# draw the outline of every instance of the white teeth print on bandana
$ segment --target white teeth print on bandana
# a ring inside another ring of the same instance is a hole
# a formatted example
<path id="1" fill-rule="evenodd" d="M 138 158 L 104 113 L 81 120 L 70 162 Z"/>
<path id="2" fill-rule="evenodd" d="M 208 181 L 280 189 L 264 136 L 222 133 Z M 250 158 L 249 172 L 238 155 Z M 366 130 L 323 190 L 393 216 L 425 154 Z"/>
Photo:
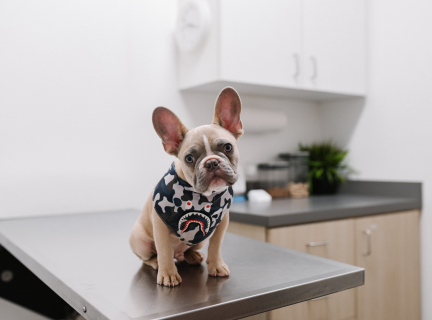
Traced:
<path id="1" fill-rule="evenodd" d="M 197 212 L 190 212 L 182 216 L 178 224 L 178 232 L 177 232 L 180 236 L 185 231 L 189 228 L 188 227 L 194 224 L 198 224 L 200 227 L 201 232 L 205 235 L 209 231 L 210 225 L 210 218 L 205 215 L 201 213 Z"/>
<path id="2" fill-rule="evenodd" d="M 194 191 L 193 187 L 179 177 L 175 171 L 174 164 L 159 182 L 156 187 L 153 194 L 153 206 L 155 211 L 173 233 L 180 238 L 180 240 L 190 246 L 197 244 L 206 239 L 213 233 L 232 203 L 233 193 L 232 188 L 228 187 L 220 192 L 213 192 L 210 196 L 205 196 Z"/>

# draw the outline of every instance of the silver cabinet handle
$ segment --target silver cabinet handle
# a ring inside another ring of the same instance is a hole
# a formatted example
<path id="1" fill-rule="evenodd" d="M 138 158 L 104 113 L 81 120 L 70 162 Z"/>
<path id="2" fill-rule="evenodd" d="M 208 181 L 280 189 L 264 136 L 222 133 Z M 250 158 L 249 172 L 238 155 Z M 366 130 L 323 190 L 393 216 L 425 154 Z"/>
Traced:
<path id="1" fill-rule="evenodd" d="M 326 295 L 324 296 L 312 299 L 310 300 L 313 301 L 329 298 L 330 296 L 331 295 Z"/>
<path id="2" fill-rule="evenodd" d="M 310 59 L 312 64 L 312 68 L 313 72 L 311 76 L 311 80 L 315 80 L 317 77 L 317 60 L 315 56 L 311 56 Z"/>
<path id="3" fill-rule="evenodd" d="M 293 57 L 295 65 L 295 72 L 293 73 L 293 77 L 296 78 L 300 75 L 300 58 L 299 54 L 295 53 L 294 52 Z"/>
<path id="4" fill-rule="evenodd" d="M 318 242 L 310 242 L 305 245 L 308 247 L 314 247 L 321 246 L 325 246 L 329 244 L 328 241 L 320 241 Z"/>
<path id="5" fill-rule="evenodd" d="M 364 256 L 370 256 L 372 253 L 371 235 L 372 231 L 370 229 L 366 229 L 364 232 L 365 235 L 366 233 L 367 241 L 367 249 L 366 253 L 363 253 Z"/>

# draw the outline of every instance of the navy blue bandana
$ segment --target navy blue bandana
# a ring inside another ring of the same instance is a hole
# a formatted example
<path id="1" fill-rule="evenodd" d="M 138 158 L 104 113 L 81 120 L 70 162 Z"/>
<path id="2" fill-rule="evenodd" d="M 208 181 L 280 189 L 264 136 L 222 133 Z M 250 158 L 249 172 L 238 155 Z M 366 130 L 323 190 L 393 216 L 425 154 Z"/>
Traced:
<path id="1" fill-rule="evenodd" d="M 178 176 L 173 163 L 168 171 L 159 182 L 154 190 L 153 199 L 153 207 L 161 219 L 180 240 L 191 246 L 200 243 L 211 235 L 230 207 L 233 200 L 233 191 L 231 186 L 218 193 L 215 192 L 208 196 L 195 192 L 192 186 Z"/>

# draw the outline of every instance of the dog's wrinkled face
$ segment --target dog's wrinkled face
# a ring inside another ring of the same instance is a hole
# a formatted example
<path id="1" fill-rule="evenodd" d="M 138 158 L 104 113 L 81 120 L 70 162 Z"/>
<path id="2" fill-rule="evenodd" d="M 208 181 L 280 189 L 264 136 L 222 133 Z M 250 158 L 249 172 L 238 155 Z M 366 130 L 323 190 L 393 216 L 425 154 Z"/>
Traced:
<path id="1" fill-rule="evenodd" d="M 218 191 L 226 187 L 234 184 L 237 180 L 237 165 L 239 157 L 236 140 L 232 134 L 218 125 L 211 124 L 199 127 L 188 131 L 183 142 L 178 154 L 178 158 L 182 161 L 183 172 L 187 180 L 194 188 L 197 192 L 207 194 L 213 191 Z"/>
<path id="2" fill-rule="evenodd" d="M 153 123 L 156 131 L 162 140 L 165 149 L 169 154 L 176 155 L 181 162 L 184 175 L 188 183 L 192 185 L 197 192 L 208 195 L 215 191 L 219 191 L 234 184 L 238 180 L 237 167 L 239 159 L 239 153 L 237 147 L 237 140 L 243 132 L 242 125 L 240 120 L 241 104 L 239 96 L 233 88 L 227 87 L 221 91 L 216 102 L 213 124 L 202 126 L 189 130 L 184 126 L 174 113 L 163 107 L 156 108 L 153 114 Z"/>

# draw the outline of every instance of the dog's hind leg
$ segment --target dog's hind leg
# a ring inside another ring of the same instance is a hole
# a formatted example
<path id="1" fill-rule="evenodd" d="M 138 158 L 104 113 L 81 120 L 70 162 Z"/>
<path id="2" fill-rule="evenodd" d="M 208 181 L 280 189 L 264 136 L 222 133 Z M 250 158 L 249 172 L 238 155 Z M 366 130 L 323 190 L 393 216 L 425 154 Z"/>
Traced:
<path id="1" fill-rule="evenodd" d="M 132 250 L 145 264 L 150 266 L 157 270 L 158 269 L 158 265 L 156 253 L 156 248 L 153 240 L 147 236 L 143 227 L 140 223 L 136 223 L 134 226 L 129 240 Z"/>
<path id="2" fill-rule="evenodd" d="M 148 260 L 143 260 L 143 263 L 155 269 L 156 270 L 158 270 L 158 264 L 157 255 L 154 255 L 153 257 Z"/>
<path id="3" fill-rule="evenodd" d="M 197 251 L 198 250 L 205 246 L 207 242 L 207 240 L 193 246 L 184 252 L 184 258 L 188 264 L 193 265 L 198 265 L 202 263 L 204 261 L 205 257 L 204 253 Z"/>

